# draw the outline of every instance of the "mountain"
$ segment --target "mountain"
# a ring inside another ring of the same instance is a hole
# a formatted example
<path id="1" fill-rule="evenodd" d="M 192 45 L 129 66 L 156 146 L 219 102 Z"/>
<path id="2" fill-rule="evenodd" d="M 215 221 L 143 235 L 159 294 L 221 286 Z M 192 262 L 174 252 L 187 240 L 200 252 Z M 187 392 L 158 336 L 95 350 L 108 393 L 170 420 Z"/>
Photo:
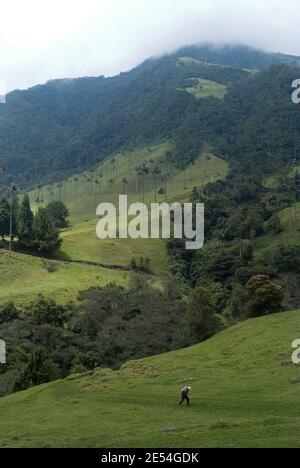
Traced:
<path id="1" fill-rule="evenodd" d="M 264 159 L 264 168 L 272 164 L 282 165 L 281 149 L 287 145 L 287 151 L 299 144 L 291 141 L 291 135 L 298 127 L 300 107 L 291 105 L 290 94 L 292 80 L 298 77 L 299 57 L 292 57 L 279 54 L 270 54 L 243 46 L 225 46 L 220 48 L 204 45 L 183 48 L 171 55 L 150 59 L 131 71 L 112 78 L 88 78 L 57 80 L 23 91 L 15 91 L 7 95 L 7 104 L 0 104 L 0 164 L 6 167 L 10 179 L 25 188 L 38 183 L 60 180 L 66 176 L 94 166 L 115 152 L 160 143 L 170 139 L 175 141 L 174 156 L 179 166 L 184 167 L 195 159 L 204 144 L 213 141 L 220 155 L 229 158 L 237 155 L 243 163 L 245 149 L 252 154 L 255 160 Z M 255 132 L 263 132 L 272 127 L 272 139 L 276 134 L 276 141 L 272 141 L 271 148 L 256 142 Z M 274 108 L 283 112 L 275 118 Z M 291 123 L 292 127 L 287 129 L 287 123 Z M 211 89 L 204 94 L 205 88 Z"/>
<path id="2" fill-rule="evenodd" d="M 247 69 L 261 69 L 271 65 L 284 63 L 295 66 L 300 66 L 300 57 L 277 53 L 269 53 L 262 50 L 255 49 L 245 45 L 226 45 L 220 46 L 212 44 L 203 44 L 201 45 L 193 45 L 179 49 L 176 53 L 177 56 L 189 56 L 201 60 L 205 62 Z"/>
<path id="3" fill-rule="evenodd" d="M 247 321 L 225 331 L 206 342 L 190 348 L 125 364 L 120 370 L 98 369 L 87 374 L 71 376 L 67 379 L 46 384 L 0 399 L 0 417 L 1 447 L 91 447 L 95 448 L 104 447 L 199 447 L 299 447 L 298 427 L 300 422 L 298 409 L 299 371 L 291 362 L 291 343 L 296 338 L 299 327 L 299 310 Z M 191 407 L 178 407 L 180 387 L 187 384 L 192 386 Z"/>

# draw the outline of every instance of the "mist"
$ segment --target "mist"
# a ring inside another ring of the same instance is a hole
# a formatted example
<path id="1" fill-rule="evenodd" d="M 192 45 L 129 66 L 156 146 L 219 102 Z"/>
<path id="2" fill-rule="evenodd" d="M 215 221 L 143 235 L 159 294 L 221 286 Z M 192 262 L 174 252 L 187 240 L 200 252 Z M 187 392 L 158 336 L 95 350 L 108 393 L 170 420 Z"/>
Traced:
<path id="1" fill-rule="evenodd" d="M 297 13 L 297 0 L 207 0 L 50 0 L 26 0 L 12 0 L 6 4 L 1 0 L 0 54 L 0 95 L 16 88 L 25 88 L 57 78 L 102 75 L 111 76 L 132 68 L 150 56 L 158 56 L 175 50 L 182 46 L 195 43 L 210 42 L 218 44 L 229 43 L 245 44 L 270 51 L 300 55 L 300 45 L 298 40 L 300 25 L 300 17 Z"/>

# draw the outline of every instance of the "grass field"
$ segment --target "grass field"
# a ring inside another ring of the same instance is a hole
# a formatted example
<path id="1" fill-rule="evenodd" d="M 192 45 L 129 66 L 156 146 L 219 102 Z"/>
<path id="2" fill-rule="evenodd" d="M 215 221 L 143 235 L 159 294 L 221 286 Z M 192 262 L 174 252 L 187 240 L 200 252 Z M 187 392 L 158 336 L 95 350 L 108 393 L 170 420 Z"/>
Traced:
<path id="1" fill-rule="evenodd" d="M 120 239 L 113 240 L 109 239 L 101 241 L 95 236 L 95 229 L 97 220 L 91 212 L 91 219 L 86 218 L 85 222 L 75 221 L 71 228 L 62 234 L 63 244 L 61 251 L 57 254 L 60 258 L 65 256 L 72 259 L 80 259 L 96 261 L 110 265 L 117 264 L 127 266 L 132 257 L 150 257 L 153 272 L 157 274 L 166 272 L 168 268 L 168 261 L 164 241 L 148 239 L 144 240 Z M 228 166 L 226 162 L 209 153 L 202 154 L 194 165 L 189 166 L 183 171 L 176 171 L 168 184 L 167 200 L 171 202 L 176 201 L 187 201 L 194 186 L 200 187 L 214 180 L 224 178 L 228 170 Z M 141 201 L 141 194 L 136 191 L 136 180 L 127 175 L 128 185 L 127 191 L 129 202 Z M 123 172 L 120 168 L 120 174 L 116 181 L 117 191 L 114 195 L 105 192 L 101 197 L 103 201 L 111 200 L 112 196 L 117 202 L 118 194 L 122 192 L 121 181 L 123 177 Z M 144 200 L 147 205 L 154 201 L 153 182 L 148 179 L 144 194 Z M 157 201 L 162 203 L 165 199 L 165 195 L 157 195 Z M 160 147 L 157 155 L 159 159 L 161 149 Z M 119 163 L 119 169 L 125 161 Z M 68 205 L 68 196 L 65 201 Z"/>
<path id="2" fill-rule="evenodd" d="M 191 86 L 184 87 L 184 90 L 194 95 L 198 99 L 206 98 L 211 96 L 222 100 L 225 96 L 227 92 L 227 87 L 218 83 L 211 81 L 198 78 L 190 78 Z"/>
<path id="3" fill-rule="evenodd" d="M 111 282 L 116 282 L 121 285 L 126 285 L 129 279 L 130 273 L 126 271 L 119 271 L 87 265 L 76 264 L 63 261 L 46 260 L 28 255 L 14 253 L 11 259 L 6 251 L 0 251 L 0 276 L 1 280 L 0 295 L 0 303 L 6 302 L 11 300 L 19 304 L 27 302 L 34 298 L 37 294 L 42 293 L 59 301 L 65 303 L 71 300 L 76 300 L 79 291 L 86 289 L 93 286 L 104 286 Z"/>
<path id="4" fill-rule="evenodd" d="M 167 272 L 168 268 L 168 259 L 164 240 L 139 239 L 135 240 L 131 239 L 120 240 L 118 239 L 111 239 L 99 240 L 95 235 L 96 220 L 90 222 L 76 225 L 69 230 L 62 232 L 63 243 L 61 248 L 55 255 L 57 259 L 61 259 L 84 260 L 96 262 L 109 266 L 121 266 L 128 267 L 131 259 L 134 257 L 138 259 L 142 257 L 149 257 L 151 260 L 151 271 L 157 275 Z M 122 272 L 118 273 L 122 276 Z"/>
<path id="5" fill-rule="evenodd" d="M 300 403 L 299 399 L 300 369 L 291 363 L 291 342 L 300 336 L 300 312 L 296 311 L 247 321 L 225 331 L 206 342 L 191 348 L 126 364 L 120 371 L 96 370 L 91 374 L 48 384 L 0 399 L 0 447 L 264 447 L 299 447 Z M 192 407 L 178 406 L 179 389 L 186 384 L 192 385 Z"/>

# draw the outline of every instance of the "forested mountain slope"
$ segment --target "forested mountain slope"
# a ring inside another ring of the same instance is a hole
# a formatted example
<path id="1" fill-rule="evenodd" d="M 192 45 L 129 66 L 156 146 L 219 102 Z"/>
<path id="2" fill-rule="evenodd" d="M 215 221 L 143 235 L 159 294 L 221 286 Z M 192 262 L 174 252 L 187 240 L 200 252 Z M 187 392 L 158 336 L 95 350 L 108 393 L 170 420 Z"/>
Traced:
<path id="1" fill-rule="evenodd" d="M 112 153 L 126 149 L 160 143 L 168 139 L 174 139 L 176 147 L 175 155 L 178 165 L 185 166 L 197 157 L 203 145 L 212 141 L 225 156 L 239 158 L 244 162 L 246 153 L 257 160 L 264 159 L 264 168 L 275 160 L 288 157 L 280 149 L 287 146 L 288 151 L 295 144 L 291 137 L 299 121 L 299 107 L 291 104 L 290 95 L 292 79 L 298 78 L 297 57 L 269 54 L 243 47 L 226 47 L 217 49 L 210 46 L 185 48 L 174 54 L 157 59 L 150 59 L 135 69 L 112 78 L 85 78 L 55 81 L 23 91 L 14 91 L 7 96 L 7 103 L 0 106 L 0 162 L 8 171 L 8 179 L 24 187 L 61 179 L 80 170 L 93 167 Z M 219 85 L 223 86 L 221 98 L 212 91 L 201 98 L 201 86 L 212 81 L 212 89 Z M 272 144 L 257 143 L 256 137 L 264 132 L 264 138 L 269 141 L 269 129 L 272 135 Z M 257 74 L 248 68 L 261 69 L 273 63 L 279 64 Z M 290 65 L 279 65 L 285 61 Z M 281 110 L 274 115 L 274 109 Z M 290 122 L 292 127 L 286 128 Z"/>

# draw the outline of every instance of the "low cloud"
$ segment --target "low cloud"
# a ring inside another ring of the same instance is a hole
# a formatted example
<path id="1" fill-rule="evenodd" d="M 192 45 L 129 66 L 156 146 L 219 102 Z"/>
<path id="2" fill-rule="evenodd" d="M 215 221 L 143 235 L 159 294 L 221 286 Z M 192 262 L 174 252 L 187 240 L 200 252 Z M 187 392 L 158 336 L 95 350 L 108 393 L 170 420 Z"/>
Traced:
<path id="1" fill-rule="evenodd" d="M 300 55 L 300 47 L 298 39 L 300 26 L 300 17 L 297 13 L 298 4 L 296 0 L 214 0 L 52 0 L 12 0 L 1 7 L 0 52 L 0 80 L 7 91 L 17 88 L 24 88 L 56 78 L 71 77 L 90 75 L 113 75 L 131 68 L 150 56 L 163 54 L 187 44 L 207 41 L 218 43 L 243 43 L 268 50 Z"/>

